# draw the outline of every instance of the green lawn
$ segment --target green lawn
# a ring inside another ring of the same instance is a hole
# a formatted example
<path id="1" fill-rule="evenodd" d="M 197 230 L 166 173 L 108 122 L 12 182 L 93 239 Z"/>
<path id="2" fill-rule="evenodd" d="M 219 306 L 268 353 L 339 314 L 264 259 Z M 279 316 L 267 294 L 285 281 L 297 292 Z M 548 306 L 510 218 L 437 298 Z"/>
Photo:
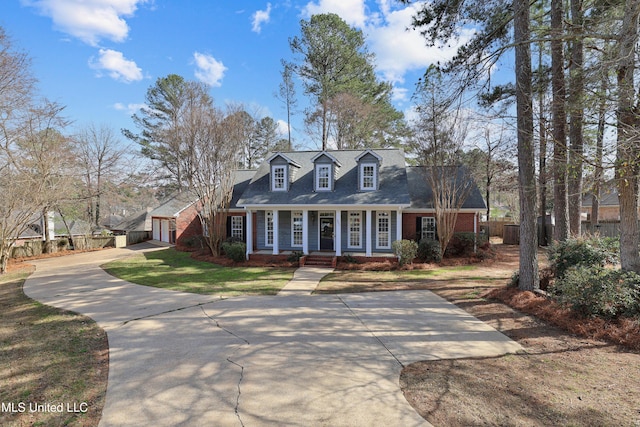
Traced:
<path id="1" fill-rule="evenodd" d="M 164 250 L 151 252 L 126 259 L 109 263 L 102 267 L 109 273 L 126 281 L 138 284 L 185 292 L 214 295 L 276 295 L 292 277 L 294 270 L 289 268 L 257 267 L 226 267 L 193 259 L 189 253 L 179 252 L 172 248 Z"/>
<path id="2" fill-rule="evenodd" d="M 0 275 L 0 367 L 0 400 L 5 406 L 13 403 L 15 411 L 0 411 L 0 426 L 97 426 L 101 416 L 107 384 L 108 366 L 108 343 L 106 333 L 92 320 L 82 315 L 41 304 L 25 296 L 22 290 L 23 282 L 33 269 L 25 268 L 17 272 Z M 30 403 L 64 404 L 64 412 L 29 411 Z M 86 412 L 70 413 L 66 411 L 66 404 L 82 405 Z M 19 411 L 19 403 L 25 404 L 25 412 Z"/>

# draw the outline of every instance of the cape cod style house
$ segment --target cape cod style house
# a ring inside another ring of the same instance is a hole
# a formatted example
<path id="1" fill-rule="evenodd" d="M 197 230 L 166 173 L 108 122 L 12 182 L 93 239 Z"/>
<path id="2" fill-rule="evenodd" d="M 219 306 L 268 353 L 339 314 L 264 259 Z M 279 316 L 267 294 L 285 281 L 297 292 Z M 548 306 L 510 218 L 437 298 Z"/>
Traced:
<path id="1" fill-rule="evenodd" d="M 259 167 L 231 210 L 244 209 L 244 219 L 236 218 L 230 212 L 231 232 L 245 237 L 248 257 L 255 253 L 279 254 L 285 251 L 300 251 L 306 254 L 317 251 L 326 251 L 339 256 L 346 255 L 371 257 L 392 253 L 391 243 L 396 240 L 407 239 L 436 238 L 436 224 L 431 200 L 432 194 L 424 174 L 424 168 L 406 166 L 403 151 L 396 149 L 283 152 L 272 154 Z M 458 217 L 456 231 L 478 232 L 479 213 L 487 208 L 476 186 L 463 205 Z M 241 223 L 246 229 L 240 232 Z"/>

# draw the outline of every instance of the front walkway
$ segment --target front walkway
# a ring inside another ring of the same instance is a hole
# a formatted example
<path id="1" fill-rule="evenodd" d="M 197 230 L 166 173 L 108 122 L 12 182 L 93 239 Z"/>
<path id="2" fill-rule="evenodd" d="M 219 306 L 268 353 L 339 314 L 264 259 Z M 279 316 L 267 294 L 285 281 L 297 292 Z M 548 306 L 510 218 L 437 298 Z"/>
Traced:
<path id="1" fill-rule="evenodd" d="M 303 295 L 308 295 L 312 293 L 318 285 L 321 279 L 328 274 L 334 271 L 332 268 L 312 267 L 301 267 L 296 270 L 292 278 L 281 290 L 278 294 L 280 296 Z"/>

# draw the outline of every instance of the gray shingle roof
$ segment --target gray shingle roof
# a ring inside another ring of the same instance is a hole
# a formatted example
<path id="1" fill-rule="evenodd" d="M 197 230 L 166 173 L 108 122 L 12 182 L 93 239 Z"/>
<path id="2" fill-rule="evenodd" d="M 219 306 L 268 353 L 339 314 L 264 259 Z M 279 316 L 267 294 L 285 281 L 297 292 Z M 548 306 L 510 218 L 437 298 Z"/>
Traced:
<path id="1" fill-rule="evenodd" d="M 187 207 L 194 203 L 197 199 L 196 195 L 189 191 L 182 191 L 172 195 L 159 206 L 150 212 L 151 217 L 174 217 Z"/>
<path id="2" fill-rule="evenodd" d="M 238 203 L 239 206 L 252 205 L 389 205 L 397 206 L 401 205 L 408 206 L 410 202 L 406 176 L 405 160 L 402 151 L 395 149 L 372 150 L 383 159 L 378 172 L 379 186 L 376 191 L 358 191 L 358 171 L 356 157 L 363 153 L 363 150 L 351 150 L 331 151 L 330 154 L 342 165 L 337 170 L 336 179 L 333 191 L 314 191 L 314 164 L 312 159 L 321 152 L 317 151 L 289 152 L 283 153 L 286 157 L 300 166 L 295 172 L 289 191 L 270 191 L 270 163 L 265 161 L 261 164 Z"/>
<path id="3" fill-rule="evenodd" d="M 433 192 L 431 187 L 428 183 L 427 175 L 427 171 L 426 167 L 416 166 L 414 167 L 407 167 L 407 173 L 408 185 L 411 198 L 411 204 L 410 208 L 415 209 L 433 209 Z M 462 205 L 461 209 L 486 209 L 486 204 L 475 182 L 473 182 L 470 193 Z M 461 178 L 465 176 L 465 169 L 458 167 L 457 169 L 458 177 Z"/>

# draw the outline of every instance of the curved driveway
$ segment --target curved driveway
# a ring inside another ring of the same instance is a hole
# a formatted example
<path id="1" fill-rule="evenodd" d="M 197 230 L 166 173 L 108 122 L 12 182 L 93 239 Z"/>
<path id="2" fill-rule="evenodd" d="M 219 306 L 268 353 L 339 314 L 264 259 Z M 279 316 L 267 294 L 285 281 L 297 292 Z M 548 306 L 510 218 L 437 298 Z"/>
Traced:
<path id="1" fill-rule="evenodd" d="M 91 316 L 108 333 L 110 358 L 108 388 L 100 426 L 281 426 L 409 426 L 428 425 L 405 400 L 399 386 L 399 376 L 402 366 L 420 360 L 448 358 L 496 356 L 522 350 L 518 345 L 490 327 L 428 291 L 391 292 L 333 295 L 219 298 L 164 290 L 131 284 L 108 275 L 98 266 L 111 260 L 155 248 L 150 245 L 138 245 L 130 249 L 115 249 L 36 261 L 36 271 L 24 284 L 25 293 L 38 301 Z"/>

